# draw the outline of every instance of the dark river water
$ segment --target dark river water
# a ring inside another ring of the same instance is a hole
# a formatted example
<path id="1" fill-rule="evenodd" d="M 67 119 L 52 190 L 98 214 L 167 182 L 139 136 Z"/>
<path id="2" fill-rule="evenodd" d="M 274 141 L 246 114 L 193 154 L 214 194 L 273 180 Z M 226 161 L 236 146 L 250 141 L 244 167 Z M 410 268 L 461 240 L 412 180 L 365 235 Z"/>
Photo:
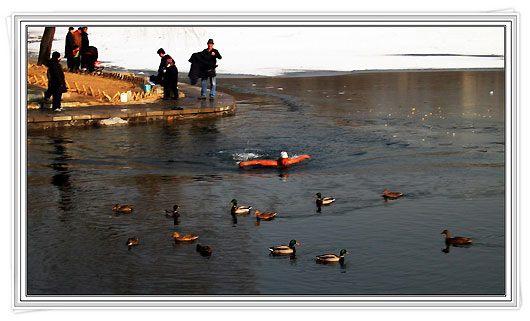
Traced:
<path id="1" fill-rule="evenodd" d="M 305 77 L 219 79 L 220 90 L 236 96 L 237 112 L 234 116 L 212 119 L 97 128 L 66 128 L 28 134 L 27 230 L 27 294 L 212 295 L 398 295 L 501 295 L 505 293 L 505 176 L 504 71 L 454 71 L 450 72 L 397 72 Z M 306 154 L 312 157 L 285 170 L 270 168 L 238 168 L 237 162 L 261 158 L 275 159 L 282 150 L 292 156 Z M 231 218 L 229 203 L 233 198 L 256 209 L 278 211 L 275 220 L 257 222 L 253 215 Z M 292 238 L 300 242 L 295 256 L 269 257 L 268 246 L 287 244 Z M 473 246 L 445 248 L 443 229 L 450 229 L 453 235 L 473 237 Z M 316 264 L 315 255 L 338 252 L 343 248 L 350 252 L 343 264 Z M 195 242 L 175 244 L 170 237 L 174 231 L 200 235 Z M 318 211 L 313 196 L 317 192 L 336 198 L 336 202 Z M 115 203 L 135 205 L 132 214 L 115 214 L 111 209 Z M 181 205 L 179 225 L 164 214 L 173 204 Z M 405 193 L 401 199 L 386 201 L 380 196 L 383 189 Z M 203 257 L 195 251 L 196 244 L 206 244 L 214 250 L 210 257 Z M 126 239 L 139 236 L 140 244 L 127 250 Z"/>

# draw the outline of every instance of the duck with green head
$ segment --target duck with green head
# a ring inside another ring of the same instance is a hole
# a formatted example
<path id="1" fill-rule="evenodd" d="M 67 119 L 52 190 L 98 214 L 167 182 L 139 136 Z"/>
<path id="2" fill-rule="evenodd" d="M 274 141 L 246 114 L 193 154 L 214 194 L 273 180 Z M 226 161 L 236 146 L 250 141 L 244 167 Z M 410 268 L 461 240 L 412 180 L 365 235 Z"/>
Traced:
<path id="1" fill-rule="evenodd" d="M 238 206 L 238 203 L 236 199 L 233 199 L 230 204 L 232 206 L 231 209 L 231 214 L 234 215 L 240 215 L 249 214 L 252 207 L 250 206 Z"/>
<path id="2" fill-rule="evenodd" d="M 166 216 L 167 217 L 179 217 L 180 215 L 181 214 L 177 211 L 180 209 L 180 206 L 176 205 L 174 205 L 172 210 L 165 210 Z"/>
<path id="3" fill-rule="evenodd" d="M 337 262 L 344 262 L 344 255 L 346 254 L 350 254 L 346 249 L 342 249 L 339 255 L 333 254 L 326 254 L 320 255 L 316 257 L 316 261 L 320 263 Z"/>
<path id="4" fill-rule="evenodd" d="M 317 206 L 320 207 L 323 205 L 328 205 L 335 201 L 335 199 L 331 197 L 322 197 L 321 193 L 317 193 L 313 196 L 317 198 L 316 203 Z"/>
<path id="5" fill-rule="evenodd" d="M 295 245 L 300 245 L 295 239 L 291 240 L 288 246 L 286 245 L 274 246 L 269 248 L 270 254 L 275 255 L 291 254 L 295 254 L 296 250 Z"/>

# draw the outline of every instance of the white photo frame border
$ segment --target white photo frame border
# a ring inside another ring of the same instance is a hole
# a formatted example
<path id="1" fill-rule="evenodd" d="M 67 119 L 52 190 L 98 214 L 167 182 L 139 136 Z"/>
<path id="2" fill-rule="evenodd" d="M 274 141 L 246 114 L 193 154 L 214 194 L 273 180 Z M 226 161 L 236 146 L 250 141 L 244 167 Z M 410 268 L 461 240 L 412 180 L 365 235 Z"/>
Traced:
<path id="1" fill-rule="evenodd" d="M 307 309 L 346 308 L 516 308 L 520 306 L 519 234 L 519 197 L 520 183 L 518 178 L 520 162 L 519 157 L 519 50 L 519 13 L 474 13 L 360 14 L 328 13 L 324 14 L 266 13 L 245 13 L 229 14 L 207 13 L 163 14 L 75 14 L 65 13 L 55 14 L 21 13 L 12 15 L 12 65 L 14 120 L 13 168 L 14 176 L 13 209 L 13 230 L 12 267 L 13 309 L 126 308 L 134 309 L 178 307 L 189 308 L 302 308 Z M 388 27 L 415 26 L 504 26 L 505 33 L 505 139 L 505 295 L 463 296 L 422 296 L 400 295 L 363 296 L 353 295 L 329 296 L 272 296 L 268 295 L 200 296 L 78 296 L 28 295 L 25 290 L 26 264 L 26 177 L 25 165 L 27 161 L 26 85 L 27 77 L 27 27 L 68 26 L 72 24 L 80 25 L 119 26 L 307 26 L 381 26 Z"/>

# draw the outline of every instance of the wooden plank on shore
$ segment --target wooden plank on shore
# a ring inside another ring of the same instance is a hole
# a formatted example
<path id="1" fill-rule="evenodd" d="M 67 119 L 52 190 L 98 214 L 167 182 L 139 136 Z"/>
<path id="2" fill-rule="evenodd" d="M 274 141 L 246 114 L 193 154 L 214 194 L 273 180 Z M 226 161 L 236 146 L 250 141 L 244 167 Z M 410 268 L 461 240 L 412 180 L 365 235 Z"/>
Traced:
<path id="1" fill-rule="evenodd" d="M 104 91 L 102 91 L 103 96 L 109 100 L 109 102 L 112 101 L 112 97 L 111 97 Z"/>

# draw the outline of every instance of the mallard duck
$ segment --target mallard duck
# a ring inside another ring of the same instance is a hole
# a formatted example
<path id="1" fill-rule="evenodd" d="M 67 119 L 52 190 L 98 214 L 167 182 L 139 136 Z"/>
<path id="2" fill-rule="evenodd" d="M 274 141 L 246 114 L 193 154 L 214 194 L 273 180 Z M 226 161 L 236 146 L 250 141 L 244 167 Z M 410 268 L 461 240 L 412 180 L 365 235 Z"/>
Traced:
<path id="1" fill-rule="evenodd" d="M 286 245 L 274 246 L 269 248 L 270 254 L 276 255 L 287 254 L 293 254 L 296 252 L 295 245 L 299 245 L 301 244 L 295 241 L 297 240 L 291 240 L 288 246 Z"/>
<path id="2" fill-rule="evenodd" d="M 330 204 L 335 201 L 335 199 L 331 197 L 322 197 L 321 193 L 317 193 L 313 196 L 317 198 L 316 203 L 317 206 L 327 205 Z"/>
<path id="3" fill-rule="evenodd" d="M 445 241 L 446 245 L 468 245 L 472 243 L 472 239 L 464 237 L 451 237 L 450 231 L 448 230 L 445 230 L 439 234 L 445 234 L 446 236 Z"/>
<path id="4" fill-rule="evenodd" d="M 385 189 L 382 193 L 382 196 L 385 198 L 389 198 L 393 199 L 398 198 L 404 195 L 400 192 L 389 192 L 389 191 Z"/>
<path id="5" fill-rule="evenodd" d="M 115 204 L 113 208 L 112 209 L 117 212 L 132 212 L 133 210 L 133 206 L 129 205 L 123 205 Z"/>
<path id="6" fill-rule="evenodd" d="M 197 252 L 201 252 L 199 253 L 204 256 L 208 256 L 212 254 L 212 249 L 208 246 L 202 246 L 201 244 L 197 244 L 196 249 Z"/>
<path id="7" fill-rule="evenodd" d="M 232 215 L 243 214 L 249 214 L 252 207 L 250 206 L 238 206 L 237 204 L 237 200 L 235 199 L 233 199 L 230 204 L 231 206 L 232 204 L 231 213 Z"/>
<path id="8" fill-rule="evenodd" d="M 181 235 L 177 232 L 174 232 L 172 236 L 172 238 L 176 241 L 174 242 L 181 241 L 192 241 L 198 238 L 200 236 L 188 234 Z"/>
<path id="9" fill-rule="evenodd" d="M 328 254 L 320 255 L 316 257 L 317 262 L 343 262 L 344 260 L 344 255 L 346 254 L 350 254 L 347 250 L 343 249 L 342 248 L 339 255 L 332 254 Z"/>
<path id="10" fill-rule="evenodd" d="M 262 212 L 258 210 L 255 210 L 254 215 L 256 215 L 258 221 L 259 220 L 270 220 L 274 219 L 274 217 L 278 214 L 275 212 Z"/>
<path id="11" fill-rule="evenodd" d="M 165 210 L 166 216 L 167 217 L 179 217 L 180 215 L 178 211 L 179 208 L 180 210 L 180 206 L 176 205 L 174 205 L 172 210 Z"/>
<path id="12" fill-rule="evenodd" d="M 126 243 L 127 246 L 131 247 L 133 245 L 137 245 L 139 244 L 139 240 L 138 237 L 131 237 L 133 238 L 128 238 L 127 242 Z"/>

